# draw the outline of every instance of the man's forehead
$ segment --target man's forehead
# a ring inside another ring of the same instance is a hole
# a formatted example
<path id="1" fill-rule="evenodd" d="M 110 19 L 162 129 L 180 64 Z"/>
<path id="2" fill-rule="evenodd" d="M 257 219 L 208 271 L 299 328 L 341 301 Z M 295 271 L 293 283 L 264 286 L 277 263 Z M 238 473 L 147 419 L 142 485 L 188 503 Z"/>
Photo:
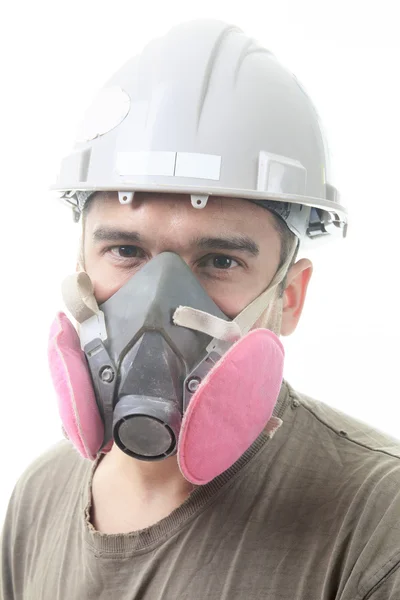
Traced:
<path id="1" fill-rule="evenodd" d="M 276 230 L 273 215 L 267 210 L 243 199 L 228 198 L 216 196 L 211 197 L 205 208 L 197 209 L 193 207 L 188 194 L 158 194 L 143 192 L 136 193 L 132 205 L 119 204 L 117 192 L 103 192 L 93 197 L 94 205 L 90 208 L 88 216 L 90 221 L 88 236 L 95 245 L 107 243 L 118 245 L 126 244 L 163 247 L 178 247 L 183 251 L 201 250 L 218 251 L 237 251 L 253 258 L 259 256 L 261 250 L 275 245 L 279 246 L 279 235 Z"/>
<path id="2" fill-rule="evenodd" d="M 260 218 L 263 224 L 275 226 L 273 216 L 269 211 L 246 199 L 217 196 L 210 196 L 205 207 L 200 209 L 192 207 L 191 196 L 187 194 L 157 193 L 151 192 L 136 192 L 132 204 L 124 205 L 120 204 L 117 192 L 96 192 L 89 201 L 90 206 L 86 213 L 95 212 L 97 217 L 115 218 L 134 217 L 135 212 L 138 213 L 137 209 L 147 209 L 158 211 L 166 216 L 173 211 L 184 214 L 190 220 L 193 216 L 193 222 L 200 226 L 202 222 L 206 222 L 210 219 L 217 219 L 219 227 L 223 224 L 241 228 L 247 225 L 260 224 Z"/>
<path id="3" fill-rule="evenodd" d="M 146 202 L 157 201 L 171 203 L 179 203 L 191 205 L 191 195 L 187 193 L 176 193 L 154 192 L 138 191 L 134 193 L 133 200 L 135 204 Z M 241 198 L 213 195 L 209 195 L 207 203 L 205 208 L 196 210 L 204 210 L 208 207 L 213 206 L 223 206 L 237 208 L 238 204 L 242 204 L 248 206 L 249 210 L 259 208 L 258 206 L 245 198 Z M 97 205 L 104 204 L 119 205 L 118 191 L 100 191 L 94 193 L 89 202 Z"/>

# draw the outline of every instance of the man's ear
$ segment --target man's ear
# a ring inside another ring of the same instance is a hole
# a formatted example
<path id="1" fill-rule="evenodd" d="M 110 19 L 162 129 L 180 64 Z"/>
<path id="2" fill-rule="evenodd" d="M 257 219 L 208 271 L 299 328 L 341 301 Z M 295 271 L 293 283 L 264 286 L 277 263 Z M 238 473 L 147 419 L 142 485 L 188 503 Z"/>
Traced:
<path id="1" fill-rule="evenodd" d="M 287 282 L 283 297 L 283 305 L 281 331 L 281 336 L 287 336 L 293 333 L 297 326 L 301 316 L 306 296 L 307 290 L 313 271 L 313 266 L 310 260 L 306 259 L 301 259 L 290 268 L 287 277 Z"/>

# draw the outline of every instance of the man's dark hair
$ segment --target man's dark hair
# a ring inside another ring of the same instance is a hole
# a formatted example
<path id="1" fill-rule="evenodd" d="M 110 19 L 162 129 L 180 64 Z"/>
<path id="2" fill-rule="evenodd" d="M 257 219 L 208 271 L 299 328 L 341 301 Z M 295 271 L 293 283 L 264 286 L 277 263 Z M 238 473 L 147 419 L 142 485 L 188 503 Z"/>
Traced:
<path id="1" fill-rule="evenodd" d="M 289 229 L 284 220 L 272 211 L 270 211 L 274 218 L 274 229 L 278 232 L 281 241 L 280 258 L 280 263 L 278 269 L 286 262 L 295 242 L 295 234 Z M 279 297 L 282 297 L 287 283 L 287 278 L 286 275 L 279 287 Z M 288 269 L 295 263 L 299 249 L 299 241 L 297 241 L 297 247 L 292 260 Z"/>

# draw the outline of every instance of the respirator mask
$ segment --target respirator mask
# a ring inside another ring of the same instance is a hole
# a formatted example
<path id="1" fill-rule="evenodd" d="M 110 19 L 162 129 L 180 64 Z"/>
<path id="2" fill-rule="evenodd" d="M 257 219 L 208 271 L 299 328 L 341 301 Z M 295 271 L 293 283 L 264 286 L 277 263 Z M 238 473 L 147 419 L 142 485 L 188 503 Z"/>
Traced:
<path id="1" fill-rule="evenodd" d="M 282 345 L 276 334 L 267 329 L 250 330 L 266 308 L 270 308 L 295 253 L 297 243 L 268 288 L 232 321 L 220 310 L 201 285 L 188 266 L 177 254 L 165 252 L 152 259 L 103 304 L 97 305 L 89 276 L 83 271 L 70 276 L 63 284 L 63 297 L 68 310 L 78 323 L 79 334 L 65 314 L 59 313 L 52 325 L 49 342 L 49 364 L 57 395 L 64 433 L 83 456 L 92 460 L 101 452 L 109 452 L 114 441 L 123 452 L 139 460 L 154 461 L 176 455 L 181 472 L 188 481 L 200 485 L 207 483 L 232 466 L 265 429 L 272 436 L 282 422 L 272 415 L 282 384 L 284 353 Z"/>

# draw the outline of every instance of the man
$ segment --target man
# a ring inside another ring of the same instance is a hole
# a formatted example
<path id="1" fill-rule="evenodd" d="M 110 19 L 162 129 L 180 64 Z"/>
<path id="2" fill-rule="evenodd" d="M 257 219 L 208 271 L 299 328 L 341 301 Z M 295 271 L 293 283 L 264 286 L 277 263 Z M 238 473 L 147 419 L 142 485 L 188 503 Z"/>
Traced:
<path id="1" fill-rule="evenodd" d="M 99 112 L 92 108 L 75 152 L 64 160 L 57 187 L 82 219 L 82 241 L 78 273 L 64 283 L 64 300 L 78 324 L 79 338 L 67 317 L 58 315 L 50 335 L 49 356 L 66 439 L 34 462 L 17 483 L 8 509 L 2 543 L 2 598 L 9 600 L 86 598 L 147 599 L 179 599 L 392 600 L 400 598 L 400 467 L 398 442 L 317 401 L 296 393 L 282 377 L 283 349 L 278 336 L 292 334 L 300 318 L 313 267 L 309 259 L 295 260 L 299 244 L 335 233 L 346 235 L 346 214 L 328 177 L 324 142 L 315 108 L 296 80 L 267 51 L 235 29 L 219 22 L 203 21 L 179 25 L 163 38 L 155 41 L 113 77 L 104 90 Z"/>

